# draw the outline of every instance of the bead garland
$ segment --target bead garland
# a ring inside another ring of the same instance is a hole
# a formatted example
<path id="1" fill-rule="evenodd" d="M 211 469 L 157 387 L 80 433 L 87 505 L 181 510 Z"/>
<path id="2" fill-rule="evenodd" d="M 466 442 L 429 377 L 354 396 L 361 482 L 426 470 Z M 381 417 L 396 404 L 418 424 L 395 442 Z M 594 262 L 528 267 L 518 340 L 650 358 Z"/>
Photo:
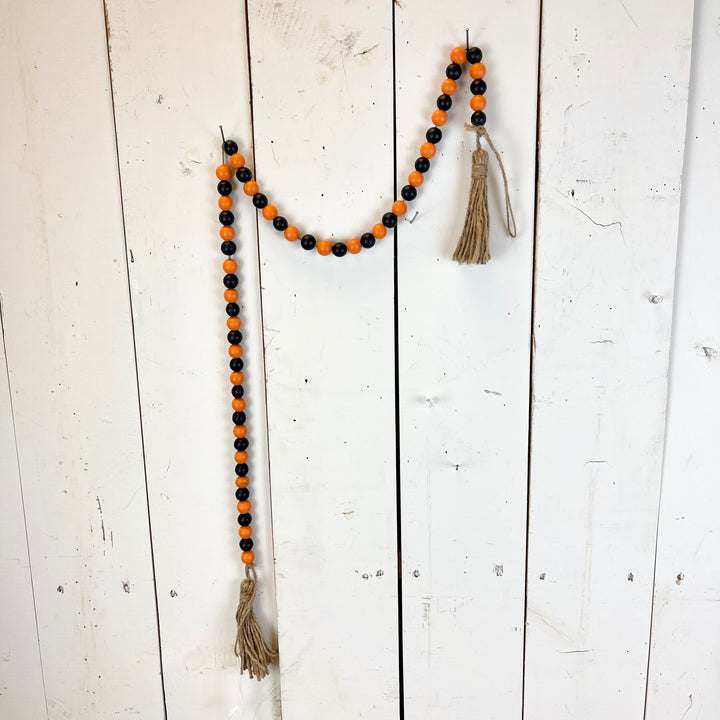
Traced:
<path id="1" fill-rule="evenodd" d="M 391 230 L 408 210 L 407 204 L 416 198 L 442 137 L 441 127 L 446 123 L 465 63 L 469 63 L 472 96 L 469 103 L 472 113 L 467 128 L 476 131 L 477 147 L 473 154 L 472 184 L 464 229 L 454 256 L 458 262 L 485 263 L 490 258 L 487 248 L 487 196 L 485 184 L 488 153 L 480 147 L 480 135 L 484 137 L 498 160 L 505 184 L 507 231 L 514 238 L 515 229 L 505 173 L 499 154 L 484 129 L 486 121 L 486 68 L 482 61 L 482 50 L 465 46 L 453 48 L 431 120 L 433 124 L 427 131 L 408 181 L 391 207 L 368 232 L 344 242 L 318 241 L 312 234 L 303 234 L 285 218 L 261 191 L 235 141 L 223 139 L 223 162 L 216 170 L 222 255 L 227 256 L 221 265 L 225 273 L 223 280 L 226 305 L 232 398 L 236 497 L 237 504 L 241 557 L 246 569 L 246 577 L 242 583 L 236 619 L 238 624 L 235 651 L 242 661 L 241 668 L 260 679 L 269 672 L 268 667 L 277 657 L 277 651 L 271 648 L 264 639 L 253 611 L 257 582 L 254 566 L 255 559 L 249 486 L 248 447 L 244 392 L 243 355 L 238 286 L 235 234 L 231 179 L 234 174 L 255 207 L 290 242 L 300 241 L 301 248 L 308 251 L 315 249 L 321 256 L 343 257 L 347 254 L 356 255 L 363 249 L 370 249 Z"/>

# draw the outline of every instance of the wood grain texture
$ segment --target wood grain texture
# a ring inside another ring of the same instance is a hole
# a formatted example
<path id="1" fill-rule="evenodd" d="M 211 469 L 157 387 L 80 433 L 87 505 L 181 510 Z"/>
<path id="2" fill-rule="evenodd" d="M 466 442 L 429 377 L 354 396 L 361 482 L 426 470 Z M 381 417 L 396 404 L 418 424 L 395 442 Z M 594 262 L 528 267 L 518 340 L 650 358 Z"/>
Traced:
<path id="1" fill-rule="evenodd" d="M 0 176 L 6 210 L 0 220 L 0 288 L 19 468 L 27 520 L 28 540 L 49 718 L 90 717 L 100 720 L 122 716 L 162 717 L 157 629 L 127 283 L 102 6 L 88 0 L 62 6 L 32 1 L 2 4 L 2 98 L 8 121 L 2 136 L 3 161 Z M 33 720 L 46 715 L 32 703 L 10 718 Z M 8 612 L 20 622 L 28 610 L 12 605 Z M 34 632 L 25 641 L 35 644 Z"/>
<path id="2" fill-rule="evenodd" d="M 398 228 L 403 590 L 405 718 L 416 720 L 432 714 L 459 718 L 472 717 L 480 707 L 485 717 L 520 719 L 522 705 L 530 341 L 535 179 L 535 150 L 539 3 L 523 0 L 497 6 L 492 13 L 482 13 L 474 2 L 454 3 L 452 14 L 428 23 L 437 8 L 432 2 L 412 2 L 396 7 L 398 186 L 402 187 L 419 151 L 453 46 L 465 44 L 463 28 L 471 27 L 470 42 L 481 47 L 487 69 L 488 131 L 503 155 L 520 232 L 516 240 L 506 237 L 501 174 L 493 157 L 490 164 L 491 263 L 459 266 L 451 258 L 463 225 L 475 137 L 463 128 L 470 118 L 468 74 L 460 81 L 438 151 L 418 196 Z"/>
<path id="3" fill-rule="evenodd" d="M 691 1 L 666 4 L 661 13 L 651 1 L 602 6 L 543 2 L 540 158 L 534 338 L 534 354 L 525 716 L 526 720 L 566 717 L 591 720 L 614 716 L 635 720 L 643 717 L 653 569 L 665 415 L 665 406 L 693 9 Z"/>
<path id="4" fill-rule="evenodd" d="M 158 591 L 167 710 L 170 720 L 195 720 L 199 717 L 251 717 L 263 720 L 279 716 L 279 691 L 275 674 L 261 683 L 239 675 L 233 650 L 238 592 L 243 573 L 237 531 L 230 388 L 223 292 L 215 168 L 222 160 L 218 125 L 223 123 L 227 137 L 249 137 L 246 31 L 243 2 L 224 3 L 222 13 L 208 12 L 207 2 L 184 2 L 169 12 L 166 5 L 125 0 L 108 1 L 112 71 L 136 339 Z M 255 228 L 253 215 L 240 211 L 236 229 L 239 248 L 241 305 L 252 482 L 252 511 L 261 589 L 255 607 L 267 632 L 275 640 L 272 558 L 264 412 L 264 381 Z M 242 204 L 242 192 L 236 189 L 235 200 Z"/>
<path id="5" fill-rule="evenodd" d="M 260 239 L 282 690 L 283 720 L 354 718 L 395 719 L 398 713 L 398 663 L 392 237 L 353 257 L 324 257 L 289 243 L 261 218 Z M 292 224 L 320 239 L 346 240 L 370 229 L 393 198 L 392 42 L 391 4 L 379 0 L 358 4 L 285 2 L 252 2 L 249 17 L 255 144 L 255 167 L 260 186 Z"/>
<path id="6" fill-rule="evenodd" d="M 717 118 L 720 113 L 720 39 L 719 34 L 720 2 L 698 3 L 696 10 L 681 218 L 667 425 L 658 544 L 646 719 L 669 720 L 714 717 L 720 706 L 720 540 L 717 523 L 720 516 L 720 492 L 717 481 L 720 451 L 717 440 L 720 421 L 717 403 L 720 394 L 720 250 L 717 243 L 716 205 L 720 190 L 720 129 Z"/>

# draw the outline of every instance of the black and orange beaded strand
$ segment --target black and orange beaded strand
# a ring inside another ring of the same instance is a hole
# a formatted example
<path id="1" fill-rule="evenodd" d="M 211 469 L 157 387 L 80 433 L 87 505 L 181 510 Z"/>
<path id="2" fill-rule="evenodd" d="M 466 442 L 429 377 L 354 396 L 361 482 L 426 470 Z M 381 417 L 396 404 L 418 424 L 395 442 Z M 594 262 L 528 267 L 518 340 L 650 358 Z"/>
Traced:
<path id="1" fill-rule="evenodd" d="M 240 170 L 244 168 L 244 158 L 238 152 L 238 145 L 233 140 L 226 140 L 221 126 L 223 155 L 229 155 L 229 166 L 223 162 L 216 170 L 219 194 L 221 251 L 226 257 L 222 264 L 224 274 L 223 281 L 226 306 L 230 363 L 230 378 L 232 398 L 235 472 L 235 480 L 241 555 L 247 574 L 241 584 L 240 597 L 236 614 L 237 628 L 235 651 L 241 662 L 241 671 L 248 670 L 250 677 L 261 679 L 269 673 L 269 665 L 277 658 L 277 653 L 265 640 L 253 611 L 253 605 L 257 587 L 257 577 L 254 564 L 255 556 L 253 549 L 251 508 L 249 486 L 248 447 L 244 392 L 243 354 L 238 287 L 238 262 L 232 257 L 237 251 L 235 239 L 231 176 L 233 169 Z"/>
<path id="2" fill-rule="evenodd" d="M 450 52 L 451 63 L 446 67 L 445 78 L 441 84 L 441 92 L 436 101 L 437 108 L 431 115 L 433 126 L 427 130 L 425 140 L 420 147 L 420 154 L 407 178 L 408 182 L 401 190 L 400 196 L 370 231 L 344 242 L 317 241 L 312 234 L 302 234 L 297 226 L 290 224 L 286 218 L 280 215 L 277 208 L 260 189 L 242 155 L 236 152 L 230 154 L 229 165 L 222 164 L 217 170 L 218 177 L 229 178 L 233 168 L 237 179 L 243 186 L 243 190 L 252 200 L 254 206 L 290 242 L 300 241 L 301 247 L 306 250 L 316 250 L 320 255 L 342 257 L 348 254 L 357 254 L 363 249 L 370 249 L 391 230 L 408 210 L 407 203 L 415 199 L 437 151 L 437 146 L 443 137 L 441 127 L 448 121 L 448 112 L 454 103 L 452 97 L 458 89 L 457 81 L 462 77 L 464 64 L 469 62 L 469 73 L 472 80 L 470 106 L 472 113 L 470 119 L 471 126 L 480 129 L 486 124 L 485 110 L 487 85 L 485 81 L 486 67 L 482 62 L 483 54 L 478 47 L 467 48 L 457 47 Z M 235 150 L 236 144 L 229 140 Z"/>

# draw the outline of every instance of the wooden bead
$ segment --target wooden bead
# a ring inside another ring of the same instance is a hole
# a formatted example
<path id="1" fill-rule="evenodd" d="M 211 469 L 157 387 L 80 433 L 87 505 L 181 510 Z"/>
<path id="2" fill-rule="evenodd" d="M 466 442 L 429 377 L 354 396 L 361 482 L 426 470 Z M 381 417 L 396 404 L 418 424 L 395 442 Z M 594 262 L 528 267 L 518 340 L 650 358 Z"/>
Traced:
<path id="1" fill-rule="evenodd" d="M 234 169 L 238 169 L 244 167 L 245 163 L 245 157 L 239 153 L 236 153 L 230 156 L 229 161 L 230 166 Z"/>
<path id="2" fill-rule="evenodd" d="M 405 202 L 398 200 L 393 203 L 391 209 L 394 214 L 398 216 L 401 216 L 405 214 L 407 210 L 407 206 Z"/>
<path id="3" fill-rule="evenodd" d="M 372 231 L 373 236 L 378 239 L 381 239 L 385 237 L 387 233 L 387 229 L 382 223 L 378 223 L 373 226 Z"/>
<path id="4" fill-rule="evenodd" d="M 462 65 L 466 60 L 466 50 L 461 47 L 456 47 L 451 51 L 450 56 L 452 62 Z"/>
<path id="5" fill-rule="evenodd" d="M 232 177 L 232 172 L 229 166 L 223 164 L 216 168 L 216 175 L 219 180 L 228 180 Z"/>
<path id="6" fill-rule="evenodd" d="M 277 208 L 273 205 L 268 204 L 264 207 L 262 211 L 263 217 L 268 220 L 272 220 L 277 216 L 278 212 Z"/>
<path id="7" fill-rule="evenodd" d="M 420 147 L 420 153 L 422 157 L 429 159 L 433 157 L 436 153 L 436 148 L 435 144 L 428 142 L 424 142 Z"/>
<path id="8" fill-rule="evenodd" d="M 316 247 L 317 251 L 320 255 L 325 256 L 329 255 L 332 251 L 332 243 L 328 241 L 318 241 Z"/>
<path id="9" fill-rule="evenodd" d="M 233 345 L 229 345 L 228 352 L 230 357 L 237 358 L 242 356 L 243 352 L 242 346 L 238 344 Z"/>
<path id="10" fill-rule="evenodd" d="M 476 63 L 470 66 L 469 73 L 472 79 L 480 79 L 485 77 L 486 71 L 486 66 L 482 63 Z"/>
<path id="11" fill-rule="evenodd" d="M 252 535 L 252 530 L 250 526 L 244 526 L 240 527 L 238 532 L 239 532 L 240 537 L 244 539 L 250 538 Z"/>
<path id="12" fill-rule="evenodd" d="M 444 110 L 436 109 L 432 114 L 431 118 L 434 125 L 439 126 L 444 125 L 447 121 L 447 114 Z"/>
<path id="13" fill-rule="evenodd" d="M 231 259 L 226 259 L 222 265 L 223 270 L 228 274 L 232 274 L 236 272 L 238 266 L 236 261 Z"/>
<path id="14" fill-rule="evenodd" d="M 256 195 L 259 191 L 259 187 L 256 181 L 251 180 L 243 184 L 243 190 L 246 195 L 251 196 Z"/>
<path id="15" fill-rule="evenodd" d="M 409 184 L 415 187 L 421 186 L 424 180 L 422 173 L 414 171 L 409 174 L 408 179 Z"/>
<path id="16" fill-rule="evenodd" d="M 230 210 L 233 206 L 233 199 L 229 196 L 220 196 L 218 200 L 218 206 L 221 210 L 225 211 Z"/>
<path id="17" fill-rule="evenodd" d="M 247 433 L 247 429 L 245 425 L 236 425 L 233 429 L 234 436 L 240 438 L 245 437 Z"/>
<path id="18" fill-rule="evenodd" d="M 450 78 L 446 78 L 441 84 L 441 89 L 444 94 L 449 95 L 453 95 L 457 90 L 457 85 L 456 81 Z"/>
<path id="19" fill-rule="evenodd" d="M 241 559 L 244 564 L 252 564 L 255 558 L 254 551 L 246 551 L 241 554 Z"/>
<path id="20" fill-rule="evenodd" d="M 246 477 L 236 477 L 235 483 L 238 488 L 246 488 L 249 483 L 249 479 Z"/>
<path id="21" fill-rule="evenodd" d="M 243 463 L 247 462 L 248 458 L 248 454 L 247 451 L 237 451 L 234 456 L 236 464 L 237 463 Z"/>
<path id="22" fill-rule="evenodd" d="M 232 226 L 222 226 L 219 231 L 220 237 L 224 240 L 231 240 L 235 237 L 235 232 Z"/>
<path id="23" fill-rule="evenodd" d="M 236 385 L 241 385 L 244 380 L 244 374 L 241 372 L 234 372 L 230 374 L 230 378 L 231 384 Z"/>
<path id="24" fill-rule="evenodd" d="M 234 398 L 232 401 L 232 406 L 233 410 L 239 412 L 244 411 L 246 407 L 246 403 L 245 399 L 241 398 Z"/>
<path id="25" fill-rule="evenodd" d="M 356 254 L 360 252 L 362 248 L 361 241 L 357 238 L 351 238 L 347 243 L 347 248 L 348 252 L 352 254 Z"/>
<path id="26" fill-rule="evenodd" d="M 235 302 L 238 300 L 239 294 L 236 289 L 227 289 L 224 293 L 224 298 L 226 302 Z"/>
<path id="27" fill-rule="evenodd" d="M 242 325 L 240 318 L 236 316 L 228 318 L 226 323 L 228 328 L 231 330 L 239 330 Z"/>
<path id="28" fill-rule="evenodd" d="M 251 508 L 251 503 L 248 501 L 240 501 L 237 505 L 237 509 L 238 513 L 244 514 L 249 512 Z"/>
<path id="29" fill-rule="evenodd" d="M 298 228 L 294 226 L 288 226 L 284 231 L 284 235 L 287 240 L 293 242 L 297 240 L 300 234 Z"/>
<path id="30" fill-rule="evenodd" d="M 476 95 L 471 98 L 470 102 L 470 106 L 472 110 L 477 111 L 483 111 L 486 107 L 486 98 L 482 95 Z"/>

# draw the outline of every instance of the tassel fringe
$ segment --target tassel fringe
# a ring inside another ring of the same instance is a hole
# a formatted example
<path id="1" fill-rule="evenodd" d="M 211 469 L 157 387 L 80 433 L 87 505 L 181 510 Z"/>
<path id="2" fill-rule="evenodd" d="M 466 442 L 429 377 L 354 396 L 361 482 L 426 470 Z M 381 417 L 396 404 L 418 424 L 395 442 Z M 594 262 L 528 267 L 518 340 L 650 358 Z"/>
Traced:
<path id="1" fill-rule="evenodd" d="M 505 191 L 507 232 L 510 237 L 516 237 L 516 224 L 510 201 L 506 174 L 499 154 L 483 126 L 466 125 L 466 129 L 476 132 L 476 148 L 473 153 L 470 191 L 464 226 L 453 257 L 459 263 L 486 264 L 491 257 L 488 249 L 489 221 L 487 190 L 488 154 L 481 146 L 479 137 L 483 136 L 496 157 L 502 173 Z"/>
<path id="2" fill-rule="evenodd" d="M 242 580 L 238 606 L 236 614 L 237 630 L 235 645 L 235 655 L 241 659 L 241 672 L 248 670 L 250 678 L 256 677 L 259 681 L 269 673 L 269 667 L 278 657 L 277 651 L 271 648 L 265 639 L 253 610 L 253 605 L 257 589 L 257 578 L 254 565 L 250 564 L 246 566 L 246 579 Z"/>

